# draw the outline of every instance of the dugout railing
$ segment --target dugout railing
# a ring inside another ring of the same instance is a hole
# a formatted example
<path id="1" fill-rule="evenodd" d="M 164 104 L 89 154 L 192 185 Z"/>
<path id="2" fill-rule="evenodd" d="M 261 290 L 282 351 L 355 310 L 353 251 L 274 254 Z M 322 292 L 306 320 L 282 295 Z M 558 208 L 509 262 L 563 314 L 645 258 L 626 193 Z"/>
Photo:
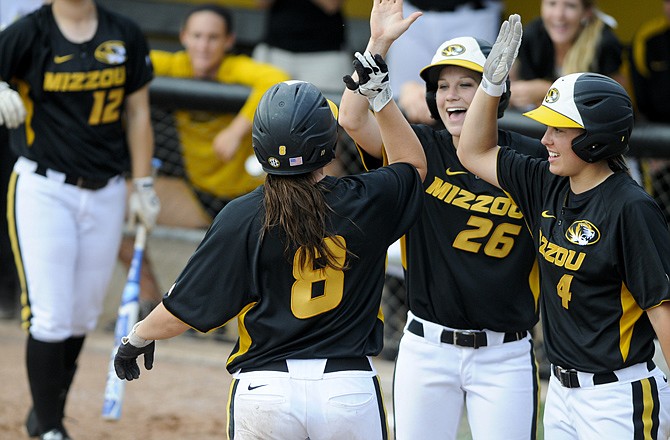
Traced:
<path id="1" fill-rule="evenodd" d="M 150 87 L 152 114 L 156 143 L 156 154 L 163 162 L 158 174 L 185 178 L 179 139 L 173 123 L 172 112 L 176 109 L 185 109 L 216 112 L 234 112 L 240 109 L 248 96 L 249 88 L 242 86 L 187 79 L 156 77 Z M 631 138 L 629 157 L 637 159 L 642 182 L 647 191 L 654 196 L 666 215 L 670 220 L 670 125 L 645 123 L 637 123 Z M 397 351 L 398 342 L 406 319 L 405 293 L 399 259 L 398 249 L 394 246 L 389 255 L 389 269 L 387 273 L 382 306 L 386 320 L 384 358 L 393 359 Z M 336 160 L 343 173 L 354 174 L 363 171 L 354 143 L 341 128 L 337 149 Z M 540 138 L 544 131 L 544 126 L 523 116 L 518 112 L 508 110 L 500 122 L 501 127 Z M 190 234 L 179 231 L 180 236 L 198 240 L 200 233 Z M 340 102 L 340 95 L 326 94 L 335 104 Z"/>

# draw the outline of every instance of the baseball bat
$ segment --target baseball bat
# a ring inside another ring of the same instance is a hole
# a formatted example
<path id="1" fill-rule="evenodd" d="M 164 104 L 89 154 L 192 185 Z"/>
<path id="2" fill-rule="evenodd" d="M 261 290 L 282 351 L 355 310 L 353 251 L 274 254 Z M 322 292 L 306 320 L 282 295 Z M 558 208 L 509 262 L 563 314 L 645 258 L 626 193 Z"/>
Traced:
<path id="1" fill-rule="evenodd" d="M 125 382 L 117 377 L 114 367 L 114 358 L 123 337 L 127 335 L 138 320 L 139 312 L 140 274 L 147 234 L 144 225 L 138 224 L 134 244 L 134 251 L 118 311 L 115 329 L 115 344 L 112 351 L 108 368 L 106 385 L 104 395 L 104 402 L 102 410 L 102 417 L 107 420 L 115 421 L 120 418 L 124 397 Z"/>

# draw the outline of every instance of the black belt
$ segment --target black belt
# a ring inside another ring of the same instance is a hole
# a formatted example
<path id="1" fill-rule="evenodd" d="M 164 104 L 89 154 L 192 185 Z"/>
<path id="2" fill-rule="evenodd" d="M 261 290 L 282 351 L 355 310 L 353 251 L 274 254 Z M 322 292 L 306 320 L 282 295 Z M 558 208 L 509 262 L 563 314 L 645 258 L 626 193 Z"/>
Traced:
<path id="1" fill-rule="evenodd" d="M 449 330 L 442 330 L 440 338 L 441 342 L 464 347 L 476 348 L 488 346 L 487 335 L 485 331 Z M 407 328 L 408 331 L 420 337 L 424 337 L 424 331 L 423 324 L 415 320 L 411 320 Z M 526 337 L 527 332 L 506 332 L 504 335 L 503 343 L 511 342 L 520 340 Z"/>
<path id="2" fill-rule="evenodd" d="M 577 371 L 573 369 L 566 369 L 556 365 L 552 365 L 552 372 L 559 381 L 563 387 L 570 388 L 578 388 L 582 385 L 580 385 Z M 608 372 L 604 373 L 593 373 L 593 385 L 599 385 L 616 382 L 619 380 L 614 372 Z M 647 362 L 647 368 L 650 372 L 656 367 L 652 359 Z"/>
<path id="3" fill-rule="evenodd" d="M 89 179 L 82 177 L 65 174 L 65 178 L 64 182 L 67 184 L 73 185 L 83 189 L 94 190 L 100 189 L 104 187 L 109 183 L 109 179 L 100 180 L 96 179 Z M 47 177 L 47 173 L 48 169 L 43 166 L 38 164 L 34 172 L 39 175 Z"/>
<path id="4" fill-rule="evenodd" d="M 349 357 L 345 358 L 328 358 L 324 369 L 324 373 L 329 373 L 354 370 L 361 371 L 373 371 L 369 360 L 365 357 Z M 256 367 L 249 367 L 241 368 L 240 372 L 245 373 L 259 371 L 289 372 L 288 366 L 286 360 L 278 360 Z"/>

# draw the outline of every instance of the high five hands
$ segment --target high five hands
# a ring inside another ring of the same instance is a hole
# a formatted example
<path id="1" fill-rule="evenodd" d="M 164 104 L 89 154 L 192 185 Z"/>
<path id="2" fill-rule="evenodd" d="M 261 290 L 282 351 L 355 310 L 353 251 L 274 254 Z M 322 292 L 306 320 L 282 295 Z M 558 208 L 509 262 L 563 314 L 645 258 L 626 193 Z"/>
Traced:
<path id="1" fill-rule="evenodd" d="M 484 66 L 483 76 L 481 84 L 482 89 L 488 94 L 495 97 L 501 96 L 505 90 L 505 83 L 514 62 L 517 57 L 522 38 L 522 26 L 519 14 L 512 14 L 502 24 L 498 35 Z"/>

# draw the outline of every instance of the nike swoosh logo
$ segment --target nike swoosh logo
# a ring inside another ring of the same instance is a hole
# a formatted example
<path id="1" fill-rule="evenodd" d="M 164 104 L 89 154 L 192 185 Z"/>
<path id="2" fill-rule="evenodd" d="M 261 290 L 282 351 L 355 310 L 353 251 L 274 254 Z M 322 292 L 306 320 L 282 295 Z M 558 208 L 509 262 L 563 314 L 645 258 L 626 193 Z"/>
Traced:
<path id="1" fill-rule="evenodd" d="M 59 56 L 55 56 L 54 59 L 54 63 L 56 64 L 60 64 L 64 63 L 68 61 L 74 57 L 74 54 L 69 54 L 67 55 Z"/>
<path id="2" fill-rule="evenodd" d="M 550 212 L 546 210 L 541 213 L 542 217 L 547 218 L 556 218 L 555 216 L 549 213 Z"/>
<path id="3" fill-rule="evenodd" d="M 267 384 L 258 385 L 256 386 L 252 386 L 250 383 L 248 386 L 248 390 L 250 391 L 267 385 Z"/>
<path id="4" fill-rule="evenodd" d="M 467 174 L 467 172 L 465 171 L 451 171 L 451 170 L 449 167 L 446 171 L 446 174 L 449 176 L 459 175 L 463 174 Z"/>

